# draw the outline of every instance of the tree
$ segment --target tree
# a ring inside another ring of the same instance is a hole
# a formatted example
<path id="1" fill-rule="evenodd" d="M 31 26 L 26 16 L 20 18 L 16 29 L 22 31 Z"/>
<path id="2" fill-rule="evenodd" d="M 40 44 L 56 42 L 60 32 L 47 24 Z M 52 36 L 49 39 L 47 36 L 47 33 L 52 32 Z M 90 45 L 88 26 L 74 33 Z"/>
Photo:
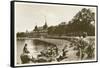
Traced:
<path id="1" fill-rule="evenodd" d="M 79 32 L 87 32 L 88 34 L 89 35 L 94 35 L 95 33 L 94 29 L 95 31 L 95 26 L 91 26 L 91 22 L 94 21 L 95 21 L 95 13 L 93 12 L 89 9 L 84 8 L 76 14 L 73 18 L 69 24 L 70 25 L 69 29 L 73 29 L 70 31 Z M 91 33 L 92 34 L 90 34 L 90 33 Z"/>
<path id="2" fill-rule="evenodd" d="M 48 34 L 64 35 L 68 35 L 73 36 L 71 35 L 75 36 L 78 36 L 83 33 L 85 32 L 88 33 L 86 34 L 90 36 L 93 35 L 91 36 L 95 35 L 95 26 L 92 24 L 90 23 L 94 21 L 95 23 L 95 13 L 93 12 L 89 9 L 84 8 L 76 14 L 72 19 L 72 20 L 68 22 L 68 24 L 65 23 L 67 22 L 61 22 L 59 25 L 51 27 L 48 27 Z M 46 28 L 47 27 L 45 23 L 44 28 Z"/>
<path id="3" fill-rule="evenodd" d="M 48 27 L 48 34 L 52 35 L 55 34 L 55 26 L 52 26 Z"/>

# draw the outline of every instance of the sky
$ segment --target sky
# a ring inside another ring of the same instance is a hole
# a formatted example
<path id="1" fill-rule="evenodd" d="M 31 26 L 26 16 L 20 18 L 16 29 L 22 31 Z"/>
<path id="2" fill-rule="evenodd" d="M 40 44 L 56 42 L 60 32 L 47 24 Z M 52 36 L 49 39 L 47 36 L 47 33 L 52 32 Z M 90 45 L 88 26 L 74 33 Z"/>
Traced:
<path id="1" fill-rule="evenodd" d="M 66 23 L 72 19 L 75 14 L 79 12 L 82 8 L 88 8 L 86 9 L 90 8 L 94 13 L 96 11 L 95 7 L 81 6 L 65 5 L 59 5 L 55 4 L 57 5 L 52 4 L 48 4 L 32 3 L 16 2 L 15 5 L 15 28 L 16 32 L 25 32 L 26 30 L 31 31 L 32 31 L 37 24 L 38 28 L 39 26 L 43 26 L 45 23 L 45 19 L 49 27 L 50 26 L 54 26 L 60 24 L 62 22 L 66 22 Z"/>

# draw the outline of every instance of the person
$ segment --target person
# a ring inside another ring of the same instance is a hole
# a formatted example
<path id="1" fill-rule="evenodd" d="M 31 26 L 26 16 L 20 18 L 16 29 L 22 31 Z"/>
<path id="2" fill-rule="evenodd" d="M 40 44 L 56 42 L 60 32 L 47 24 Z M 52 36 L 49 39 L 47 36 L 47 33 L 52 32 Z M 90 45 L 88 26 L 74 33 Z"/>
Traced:
<path id="1" fill-rule="evenodd" d="M 60 53 L 59 57 L 56 59 L 58 62 L 66 58 L 68 58 L 66 55 L 66 54 L 68 51 L 67 49 L 66 51 L 64 47 Z M 65 47 L 67 47 L 66 44 Z"/>
<path id="2" fill-rule="evenodd" d="M 25 45 L 23 49 L 23 53 L 29 53 L 28 48 L 26 42 Z"/>
<path id="3" fill-rule="evenodd" d="M 87 34 L 87 32 L 83 32 L 83 36 L 82 34 L 83 38 L 86 38 Z"/>
<path id="4" fill-rule="evenodd" d="M 20 57 L 22 62 L 22 64 L 28 63 L 35 62 L 35 60 L 31 54 L 28 49 L 27 45 L 26 43 L 23 49 L 23 52 Z"/>
<path id="5" fill-rule="evenodd" d="M 51 57 L 52 55 L 52 49 L 49 47 L 48 46 L 47 52 L 48 53 L 46 53 L 48 57 Z"/>
<path id="6" fill-rule="evenodd" d="M 56 45 L 54 48 L 54 49 L 56 52 L 56 57 L 58 54 L 58 49 Z"/>

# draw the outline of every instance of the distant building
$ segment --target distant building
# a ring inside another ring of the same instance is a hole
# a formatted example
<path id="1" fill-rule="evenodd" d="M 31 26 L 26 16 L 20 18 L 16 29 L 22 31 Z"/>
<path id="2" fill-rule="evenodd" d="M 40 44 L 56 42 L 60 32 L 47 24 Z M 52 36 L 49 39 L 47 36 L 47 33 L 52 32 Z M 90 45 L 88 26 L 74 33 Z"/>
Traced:
<path id="1" fill-rule="evenodd" d="M 45 19 L 45 24 L 43 26 L 39 27 L 38 28 L 37 24 L 33 30 L 33 35 L 39 37 L 46 37 L 47 35 L 48 30 L 48 26 L 46 21 Z"/>

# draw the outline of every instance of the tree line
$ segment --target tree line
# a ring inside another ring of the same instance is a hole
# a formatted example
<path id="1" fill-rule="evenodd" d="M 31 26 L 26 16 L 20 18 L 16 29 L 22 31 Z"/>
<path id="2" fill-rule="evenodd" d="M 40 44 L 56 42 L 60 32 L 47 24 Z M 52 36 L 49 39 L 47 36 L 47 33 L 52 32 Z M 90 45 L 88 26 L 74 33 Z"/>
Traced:
<path id="1" fill-rule="evenodd" d="M 69 23 L 67 25 L 66 22 L 60 22 L 62 23 L 56 26 L 50 26 L 48 29 L 48 34 L 53 35 L 61 35 L 59 36 L 63 35 L 72 36 L 76 36 L 82 34 L 84 32 L 86 32 L 88 34 L 86 35 L 93 36 L 95 35 L 95 13 L 93 12 L 89 9 L 84 8 L 76 14 L 71 21 L 67 22 Z"/>

